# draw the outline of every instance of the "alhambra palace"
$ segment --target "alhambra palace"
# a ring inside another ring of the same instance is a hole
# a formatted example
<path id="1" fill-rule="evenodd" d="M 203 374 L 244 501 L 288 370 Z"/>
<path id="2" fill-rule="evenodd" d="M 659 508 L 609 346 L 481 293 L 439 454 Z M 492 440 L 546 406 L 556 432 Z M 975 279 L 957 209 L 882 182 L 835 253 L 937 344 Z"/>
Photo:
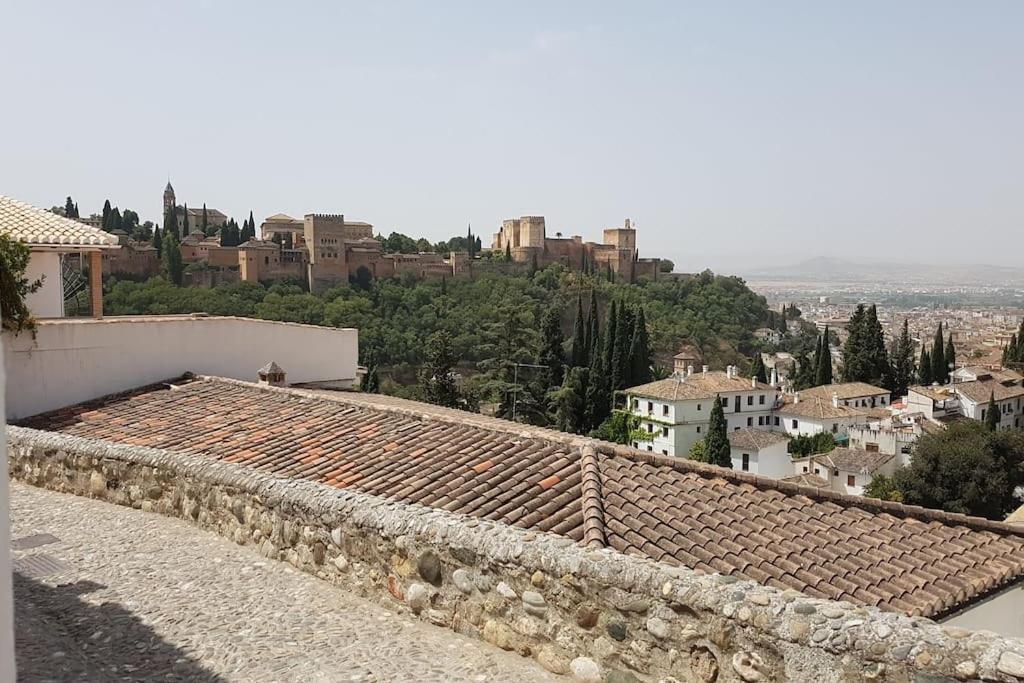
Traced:
<path id="1" fill-rule="evenodd" d="M 227 215 L 216 209 L 207 209 L 207 226 L 217 231 L 208 235 L 198 229 L 200 210 L 179 207 L 170 181 L 163 194 L 164 213 L 171 209 L 177 213 L 179 230 L 184 228 L 186 215 L 193 230 L 181 239 L 182 260 L 190 266 L 185 273 L 186 284 L 208 286 L 235 281 L 270 282 L 284 280 L 305 280 L 312 292 L 321 292 L 358 276 L 362 268 L 374 279 L 410 274 L 420 278 L 467 277 L 488 271 L 506 272 L 530 268 L 543 268 L 558 262 L 573 270 L 587 270 L 626 282 L 659 278 L 659 258 L 639 258 L 636 246 L 636 229 L 627 218 L 622 227 L 603 230 L 603 243 L 585 242 L 580 235 L 547 237 L 544 216 L 529 216 L 505 220 L 493 239 L 489 258 L 471 257 L 465 252 L 385 253 L 370 223 L 346 220 L 345 215 L 310 213 L 299 219 L 280 213 L 267 217 L 260 226 L 260 235 L 237 246 L 222 246 L 219 229 L 227 222 Z M 103 275 L 122 274 L 146 277 L 160 273 L 160 264 L 155 247 L 148 242 L 133 241 L 124 233 L 116 233 L 122 248 L 103 255 Z"/>

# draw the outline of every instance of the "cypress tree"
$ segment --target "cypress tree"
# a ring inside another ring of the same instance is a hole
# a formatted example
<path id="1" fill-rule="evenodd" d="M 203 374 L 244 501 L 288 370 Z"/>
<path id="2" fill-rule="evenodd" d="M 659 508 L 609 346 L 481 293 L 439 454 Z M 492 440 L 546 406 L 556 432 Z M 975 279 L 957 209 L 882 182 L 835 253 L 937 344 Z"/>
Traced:
<path id="1" fill-rule="evenodd" d="M 246 239 L 251 239 L 256 237 L 255 228 L 255 223 L 253 215 L 252 210 L 250 210 L 248 221 L 249 225 L 249 233 Z"/>
<path id="2" fill-rule="evenodd" d="M 173 233 L 163 239 L 163 268 L 169 280 L 174 284 L 180 286 L 183 279 L 183 263 L 178 240 L 177 240 Z"/>
<path id="3" fill-rule="evenodd" d="M 165 212 L 163 226 L 163 236 L 166 240 L 167 237 L 172 235 L 178 238 L 178 229 L 176 217 L 176 209 L 173 205 Z"/>
<path id="4" fill-rule="evenodd" d="M 862 381 L 866 374 L 864 325 L 866 314 L 863 304 L 858 304 L 847 326 L 848 336 L 843 349 L 843 377 L 845 381 Z"/>
<path id="5" fill-rule="evenodd" d="M 596 292 L 592 291 L 591 296 L 588 318 L 588 327 L 586 341 L 588 358 L 590 362 L 590 366 L 593 367 L 595 356 L 601 356 L 600 339 L 600 323 L 596 298 Z"/>
<path id="6" fill-rule="evenodd" d="M 576 316 L 574 321 L 572 337 L 571 362 L 571 367 L 587 367 L 589 364 L 587 356 L 586 343 L 586 328 L 587 324 L 583 313 L 582 298 L 581 294 L 578 295 Z"/>
<path id="7" fill-rule="evenodd" d="M 706 436 L 704 442 L 706 461 L 711 464 L 729 468 L 732 468 L 731 450 L 728 438 L 728 430 L 721 397 L 716 395 L 711 412 Z"/>
<path id="8" fill-rule="evenodd" d="M 751 372 L 751 376 L 759 382 L 763 383 L 767 383 L 768 380 L 766 370 L 761 353 L 757 352 L 755 354 Z"/>
<path id="9" fill-rule="evenodd" d="M 76 206 L 73 201 L 71 196 L 66 197 L 65 210 L 65 217 L 73 219 L 78 217 L 76 210 Z"/>
<path id="10" fill-rule="evenodd" d="M 184 206 L 183 223 L 181 233 L 181 238 L 187 237 L 190 232 L 190 226 L 188 213 L 187 202 Z"/>
<path id="11" fill-rule="evenodd" d="M 948 369 L 945 359 L 945 353 L 943 327 L 941 321 L 936 331 L 930 356 L 932 367 L 932 381 L 941 384 L 947 383 L 948 379 Z"/>
<path id="12" fill-rule="evenodd" d="M 604 338 L 604 345 L 602 357 L 603 366 L 610 379 L 614 368 L 614 353 L 618 318 L 616 302 L 613 300 L 609 306 L 608 315 L 605 327 Z M 614 389 L 614 382 L 610 383 L 610 389 Z"/>
<path id="13" fill-rule="evenodd" d="M 109 219 L 111 211 L 111 205 L 109 199 L 106 199 L 103 206 L 102 213 L 102 220 L 101 225 L 104 231 L 110 231 L 109 223 Z"/>
<path id="14" fill-rule="evenodd" d="M 511 262 L 512 259 L 510 246 L 510 242 L 506 242 L 505 249 L 505 258 L 506 262 Z"/>
<path id="15" fill-rule="evenodd" d="M 815 369 L 815 377 L 814 381 L 816 386 L 828 385 L 832 383 L 832 368 L 830 348 L 828 340 L 829 330 L 826 325 L 824 333 L 819 341 L 818 352 L 817 365 Z"/>
<path id="16" fill-rule="evenodd" d="M 1005 365 L 1011 362 L 1015 362 L 1019 360 L 1017 354 L 1018 342 L 1017 335 L 1013 334 L 1008 345 L 1004 347 L 1002 357 L 1003 364 Z"/>
<path id="17" fill-rule="evenodd" d="M 998 428 L 1001 416 L 1000 416 L 997 405 L 994 399 L 994 392 L 992 392 L 987 406 L 985 418 L 985 426 L 988 431 L 996 431 Z"/>
<path id="18" fill-rule="evenodd" d="M 914 369 L 913 352 L 914 354 L 913 343 L 909 333 L 908 322 L 905 318 L 901 334 L 896 343 L 892 361 L 892 370 L 893 386 L 889 387 L 893 392 L 899 396 L 905 395 L 909 386 L 913 381 Z"/>
<path id="19" fill-rule="evenodd" d="M 888 373 L 888 354 L 885 345 L 883 330 L 877 316 L 877 306 L 872 304 L 867 311 L 864 322 L 865 341 L 867 345 L 866 362 L 866 373 L 860 380 L 877 386 Z"/>
<path id="20" fill-rule="evenodd" d="M 920 383 L 925 386 L 929 386 L 933 383 L 932 366 L 930 355 L 927 348 L 923 348 L 920 357 L 918 374 Z"/>
<path id="21" fill-rule="evenodd" d="M 600 329 L 596 329 L 593 341 L 588 381 L 585 398 L 585 405 L 587 426 L 590 430 L 596 428 L 610 415 L 611 409 L 609 386 L 609 380 L 604 364 L 604 355 L 601 348 L 601 336 Z"/>
<path id="22" fill-rule="evenodd" d="M 543 315 L 541 325 L 542 331 L 541 349 L 536 363 L 547 366 L 545 371 L 547 388 L 559 387 L 563 383 L 565 358 L 564 349 L 564 340 L 561 328 L 560 315 L 555 309 L 548 308 Z"/>
<path id="23" fill-rule="evenodd" d="M 615 366 L 614 370 L 618 373 L 618 381 L 613 388 L 620 390 L 633 385 L 631 381 L 632 367 L 631 359 L 629 354 L 634 326 L 634 314 L 630 308 L 623 304 L 618 311 L 618 319 L 616 333 Z"/>
<path id="24" fill-rule="evenodd" d="M 558 430 L 580 434 L 585 428 L 585 412 L 583 402 L 588 369 L 581 367 L 573 367 L 567 371 L 562 386 L 554 395 L 556 410 L 556 423 Z"/>
<path id="25" fill-rule="evenodd" d="M 208 217 L 207 208 L 204 201 L 203 205 L 201 217 L 201 222 L 200 229 L 203 234 L 206 235 L 208 230 Z"/>
<path id="26" fill-rule="evenodd" d="M 442 277 L 440 287 L 440 296 L 447 296 L 447 281 L 446 277 Z"/>
<path id="27" fill-rule="evenodd" d="M 808 370 L 805 377 L 807 384 L 803 388 L 809 388 L 817 385 L 817 380 L 818 370 L 821 364 L 821 338 L 820 334 L 816 339 L 815 347 L 813 355 L 810 360 Z"/>
<path id="28" fill-rule="evenodd" d="M 537 273 L 539 268 L 538 263 L 538 258 L 536 252 L 531 254 L 530 268 L 529 273 L 531 277 Z"/>
<path id="29" fill-rule="evenodd" d="M 471 229 L 471 223 L 467 227 L 467 235 L 466 239 L 468 256 L 471 260 L 473 258 L 475 241 L 474 242 L 473 235 Z"/>
<path id="30" fill-rule="evenodd" d="M 120 212 L 118 208 L 114 207 L 108 217 L 109 225 L 109 231 L 119 230 L 122 228 L 123 220 Z"/>
<path id="31" fill-rule="evenodd" d="M 161 234 L 159 226 L 154 226 L 152 240 L 152 244 L 156 250 L 158 260 L 162 255 L 162 243 Z"/>
<path id="32" fill-rule="evenodd" d="M 652 362 L 650 352 L 648 336 L 643 308 L 639 307 L 635 317 L 630 348 L 630 384 L 635 385 L 645 384 L 651 381 L 651 368 Z"/>
<path id="33" fill-rule="evenodd" d="M 945 348 L 944 358 L 947 369 L 947 373 L 949 368 L 955 368 L 956 358 L 956 351 L 952 337 L 952 333 L 949 333 Z"/>

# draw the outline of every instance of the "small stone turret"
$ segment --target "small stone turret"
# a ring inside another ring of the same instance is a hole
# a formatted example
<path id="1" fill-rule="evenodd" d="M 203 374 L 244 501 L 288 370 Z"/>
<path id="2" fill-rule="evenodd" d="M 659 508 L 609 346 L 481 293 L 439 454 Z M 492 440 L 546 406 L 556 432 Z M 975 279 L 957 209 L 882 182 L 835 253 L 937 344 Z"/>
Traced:
<path id="1" fill-rule="evenodd" d="M 259 384 L 267 386 L 286 386 L 286 373 L 276 362 L 270 361 L 258 371 Z"/>

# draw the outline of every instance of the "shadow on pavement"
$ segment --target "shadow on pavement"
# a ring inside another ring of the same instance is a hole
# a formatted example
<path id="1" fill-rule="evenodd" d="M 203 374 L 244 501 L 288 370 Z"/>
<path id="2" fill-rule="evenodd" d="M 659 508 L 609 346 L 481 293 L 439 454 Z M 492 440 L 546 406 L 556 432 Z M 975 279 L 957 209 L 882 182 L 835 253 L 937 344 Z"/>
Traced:
<path id="1" fill-rule="evenodd" d="M 14 576 L 16 659 L 19 681 L 94 681 L 155 680 L 218 682 L 226 680 L 205 669 L 199 662 L 159 636 L 133 613 L 114 603 L 90 604 L 79 597 L 104 586 L 95 582 L 85 581 L 53 587 L 15 572 Z"/>

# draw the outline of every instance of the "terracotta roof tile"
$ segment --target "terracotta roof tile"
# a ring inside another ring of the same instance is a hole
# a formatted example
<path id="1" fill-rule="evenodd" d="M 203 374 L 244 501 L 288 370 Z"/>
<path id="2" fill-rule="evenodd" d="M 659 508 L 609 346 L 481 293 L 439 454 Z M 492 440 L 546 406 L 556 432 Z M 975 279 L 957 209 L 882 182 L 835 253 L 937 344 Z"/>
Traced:
<path id="1" fill-rule="evenodd" d="M 179 383 L 172 391 L 162 384 L 25 419 L 23 425 L 85 437 L 162 448 L 199 457 L 236 462 L 275 475 L 309 480 L 565 536 L 593 547 L 606 547 L 708 572 L 722 572 L 805 593 L 934 617 L 1024 577 L 1024 536 L 1012 526 L 930 510 L 851 497 L 647 453 L 572 436 L 387 397 L 269 388 L 207 377 Z"/>

